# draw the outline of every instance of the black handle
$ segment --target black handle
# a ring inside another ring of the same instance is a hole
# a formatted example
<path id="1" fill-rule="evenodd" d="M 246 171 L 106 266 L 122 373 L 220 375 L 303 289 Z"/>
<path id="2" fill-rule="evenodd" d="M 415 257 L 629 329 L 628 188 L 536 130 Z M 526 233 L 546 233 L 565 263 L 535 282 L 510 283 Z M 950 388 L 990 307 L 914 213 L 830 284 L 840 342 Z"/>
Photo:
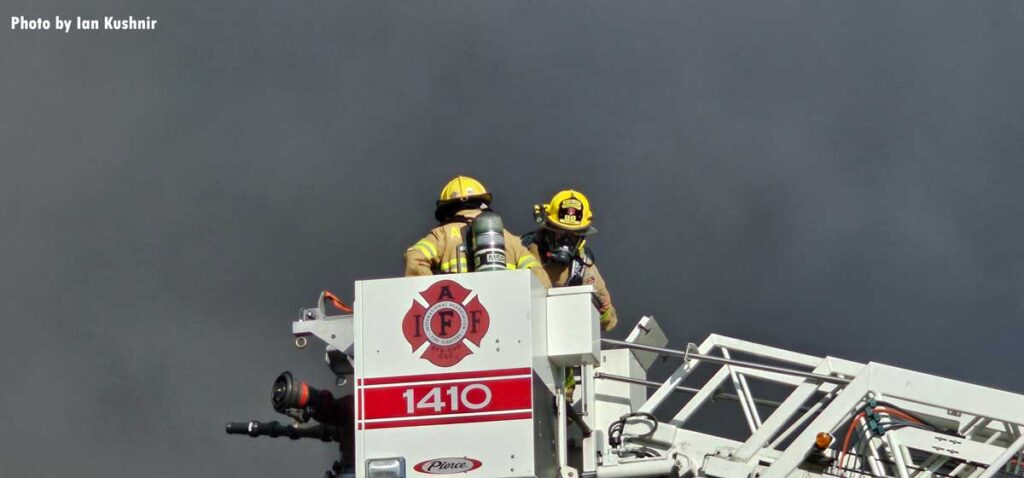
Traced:
<path id="1" fill-rule="evenodd" d="M 226 427 L 226 433 L 248 435 L 252 437 L 267 436 L 274 438 L 281 437 L 287 437 L 291 439 L 308 438 L 315 438 L 325 442 L 336 441 L 338 436 L 337 427 L 329 425 L 320 424 L 304 425 L 298 426 L 293 424 L 289 425 L 282 424 L 276 421 L 267 422 L 252 421 L 248 422 L 229 422 Z"/>

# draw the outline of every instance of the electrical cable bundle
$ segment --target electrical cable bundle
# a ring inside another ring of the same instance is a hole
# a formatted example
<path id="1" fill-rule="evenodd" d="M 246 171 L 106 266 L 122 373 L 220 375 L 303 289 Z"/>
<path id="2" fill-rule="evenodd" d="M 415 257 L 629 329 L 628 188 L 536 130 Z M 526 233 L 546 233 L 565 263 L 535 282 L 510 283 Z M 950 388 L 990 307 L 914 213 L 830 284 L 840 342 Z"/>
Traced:
<path id="1" fill-rule="evenodd" d="M 939 433 L 945 432 L 926 423 L 909 413 L 888 402 L 869 399 L 865 405 L 862 411 L 855 415 L 850 422 L 840 449 L 840 455 L 836 466 L 841 469 L 845 469 L 847 456 L 855 448 L 862 437 L 862 433 L 857 433 L 854 437 L 854 431 L 861 428 L 860 420 L 865 418 L 868 431 L 879 437 L 883 436 L 886 432 L 908 427 L 916 428 Z M 885 414 L 887 420 L 884 424 L 879 414 Z"/>
<path id="2" fill-rule="evenodd" d="M 608 430 L 608 442 L 611 447 L 618 448 L 624 443 L 624 440 L 631 438 L 647 438 L 653 435 L 658 427 L 658 421 L 653 414 L 646 412 L 634 412 L 623 415 L 616 421 L 610 424 Z M 622 435 L 627 419 L 641 417 L 649 420 L 653 424 L 650 430 L 643 434 L 624 438 Z M 656 457 L 661 456 L 656 450 L 641 445 L 639 448 L 631 452 L 635 454 L 639 457 Z"/>

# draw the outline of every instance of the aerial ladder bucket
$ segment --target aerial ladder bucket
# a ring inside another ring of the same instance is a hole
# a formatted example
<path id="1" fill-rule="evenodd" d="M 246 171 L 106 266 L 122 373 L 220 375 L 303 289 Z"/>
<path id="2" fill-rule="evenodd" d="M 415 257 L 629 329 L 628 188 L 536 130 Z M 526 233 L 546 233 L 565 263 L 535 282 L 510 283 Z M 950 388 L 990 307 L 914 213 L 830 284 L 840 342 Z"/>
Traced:
<path id="1" fill-rule="evenodd" d="M 341 300 L 324 296 L 291 324 L 297 347 L 306 347 L 311 336 L 326 342 L 326 362 L 337 377 L 336 389 L 315 389 L 282 373 L 274 387 L 274 408 L 292 419 L 290 424 L 250 422 L 229 424 L 228 433 L 339 441 L 341 456 L 327 476 L 366 478 L 424 477 L 448 474 L 470 477 L 625 478 L 660 477 L 771 478 L 818 476 L 906 478 L 1024 476 L 1024 396 L 885 365 L 813 356 L 714 334 L 681 350 L 666 347 L 668 340 L 653 317 L 643 317 L 624 341 L 601 339 L 590 286 L 544 289 L 528 270 L 360 281 L 355 284 L 352 314 L 330 316 L 323 305 Z M 732 401 L 744 438 L 719 430 L 697 431 L 691 425 L 715 400 Z M 678 364 L 665 380 L 649 380 L 648 369 L 659 362 Z M 566 374 L 578 376 L 572 398 L 565 393 Z M 775 391 L 771 399 L 755 395 L 754 388 Z"/>

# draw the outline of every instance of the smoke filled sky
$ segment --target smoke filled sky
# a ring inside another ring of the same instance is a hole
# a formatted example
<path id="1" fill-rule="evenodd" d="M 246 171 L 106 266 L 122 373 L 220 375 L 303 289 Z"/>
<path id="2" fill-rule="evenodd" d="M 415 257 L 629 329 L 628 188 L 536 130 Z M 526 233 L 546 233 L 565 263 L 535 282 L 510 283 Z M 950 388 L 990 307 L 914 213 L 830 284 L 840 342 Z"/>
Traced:
<path id="1" fill-rule="evenodd" d="M 227 436 L 224 421 L 274 418 L 268 394 L 273 377 L 286 368 L 318 385 L 331 383 L 319 345 L 300 351 L 291 346 L 290 321 L 325 287 L 350 300 L 353 280 L 401 275 L 401 253 L 433 225 L 433 203 L 443 182 L 460 172 L 476 176 L 492 190 L 507 227 L 519 234 L 529 229 L 531 206 L 567 186 L 590 195 L 600 233 L 591 241 L 621 317 L 612 337 L 623 337 L 642 314 L 655 315 L 678 347 L 714 332 L 807 353 L 884 363 L 1023 393 L 1024 219 L 1024 3 L 1016 1 L 952 2 L 914 1 L 413 1 L 207 2 L 6 0 L 1 17 L 149 16 L 160 20 L 154 32 L 1 31 L 0 36 L 0 272 L 0 370 L 9 383 L 0 388 L 0 476 L 321 476 L 335 453 L 331 445 Z"/>

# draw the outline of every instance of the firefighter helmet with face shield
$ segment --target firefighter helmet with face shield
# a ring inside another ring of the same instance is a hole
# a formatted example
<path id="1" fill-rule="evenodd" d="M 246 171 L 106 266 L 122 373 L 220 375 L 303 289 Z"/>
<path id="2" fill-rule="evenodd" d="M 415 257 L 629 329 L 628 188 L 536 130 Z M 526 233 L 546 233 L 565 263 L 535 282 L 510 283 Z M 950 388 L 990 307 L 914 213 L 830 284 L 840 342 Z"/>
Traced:
<path id="1" fill-rule="evenodd" d="M 570 231 L 580 235 L 588 235 L 597 231 L 592 225 L 592 213 L 589 201 L 586 196 L 575 190 L 564 190 L 556 193 L 548 203 L 535 206 L 535 220 L 548 229 Z"/>
<path id="2" fill-rule="evenodd" d="M 435 218 L 442 222 L 455 212 L 465 209 L 477 209 L 489 206 L 493 198 L 491 194 L 485 188 L 482 183 L 471 177 L 461 175 L 452 179 L 444 186 L 436 203 Z"/>
<path id="3" fill-rule="evenodd" d="M 564 190 L 556 193 L 548 203 L 534 206 L 534 218 L 543 228 L 541 235 L 541 241 L 545 248 L 547 257 L 557 262 L 568 263 L 581 254 L 586 236 L 598 232 L 592 225 L 592 213 L 589 201 L 586 196 L 575 190 Z"/>

